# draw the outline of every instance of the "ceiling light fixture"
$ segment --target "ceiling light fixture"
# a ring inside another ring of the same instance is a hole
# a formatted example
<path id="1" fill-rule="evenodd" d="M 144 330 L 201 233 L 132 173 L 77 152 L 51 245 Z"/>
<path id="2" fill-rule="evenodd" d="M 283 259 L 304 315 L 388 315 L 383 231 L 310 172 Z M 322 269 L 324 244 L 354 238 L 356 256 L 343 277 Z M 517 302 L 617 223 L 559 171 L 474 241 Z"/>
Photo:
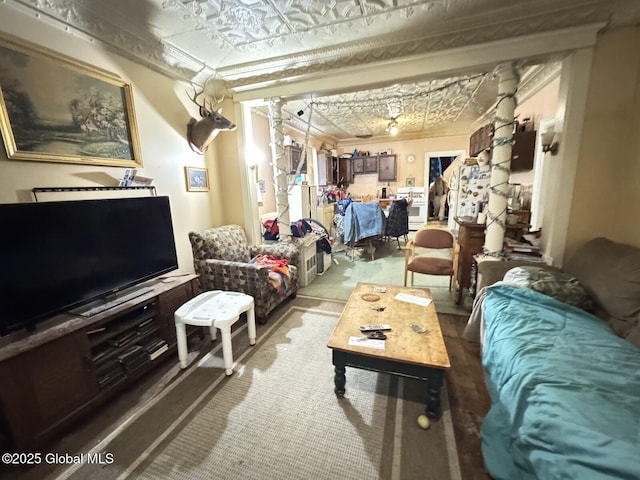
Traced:
<path id="1" fill-rule="evenodd" d="M 390 122 L 388 124 L 386 130 L 391 136 L 395 136 L 399 133 L 398 124 L 396 118 L 392 118 Z"/>

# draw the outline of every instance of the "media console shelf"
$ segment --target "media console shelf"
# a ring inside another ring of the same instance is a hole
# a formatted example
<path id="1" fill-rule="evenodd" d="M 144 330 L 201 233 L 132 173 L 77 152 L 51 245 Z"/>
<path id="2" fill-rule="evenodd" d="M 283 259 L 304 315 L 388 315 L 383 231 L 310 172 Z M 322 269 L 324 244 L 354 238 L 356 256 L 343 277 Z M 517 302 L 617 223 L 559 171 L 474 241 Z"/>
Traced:
<path id="1" fill-rule="evenodd" d="M 112 308 L 88 318 L 70 314 L 62 314 L 38 324 L 34 332 L 21 331 L 0 338 L 0 436 L 5 437 L 6 448 L 21 452 L 30 451 L 43 446 L 73 421 L 90 412 L 119 391 L 132 384 L 170 355 L 176 355 L 174 312 L 183 304 L 200 293 L 196 274 L 173 277 L 168 283 L 159 278 L 145 282 L 141 286 L 152 287 L 149 291 Z"/>

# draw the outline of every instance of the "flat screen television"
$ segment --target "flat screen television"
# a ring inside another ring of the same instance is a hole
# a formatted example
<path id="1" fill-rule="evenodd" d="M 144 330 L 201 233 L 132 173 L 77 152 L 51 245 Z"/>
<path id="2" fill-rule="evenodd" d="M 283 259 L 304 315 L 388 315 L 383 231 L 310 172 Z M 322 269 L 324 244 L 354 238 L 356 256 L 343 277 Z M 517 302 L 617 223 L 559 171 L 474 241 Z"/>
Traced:
<path id="1" fill-rule="evenodd" d="M 141 282 L 177 269 L 177 257 L 169 201 L 169 197 L 143 197 L 137 198 L 6 204 L 0 204 L 0 336 L 17 330 L 34 328 L 37 323 L 57 314 L 100 298 L 106 298 Z"/>

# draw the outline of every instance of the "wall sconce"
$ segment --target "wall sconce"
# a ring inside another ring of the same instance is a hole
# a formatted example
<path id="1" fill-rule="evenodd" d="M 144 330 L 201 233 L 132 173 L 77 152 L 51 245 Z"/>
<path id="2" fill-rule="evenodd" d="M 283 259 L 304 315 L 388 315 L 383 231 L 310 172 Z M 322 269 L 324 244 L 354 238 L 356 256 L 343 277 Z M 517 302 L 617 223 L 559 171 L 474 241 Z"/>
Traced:
<path id="1" fill-rule="evenodd" d="M 551 129 L 541 134 L 542 151 L 545 153 L 550 153 L 555 156 L 558 152 L 559 148 L 559 142 L 555 140 L 555 130 Z"/>

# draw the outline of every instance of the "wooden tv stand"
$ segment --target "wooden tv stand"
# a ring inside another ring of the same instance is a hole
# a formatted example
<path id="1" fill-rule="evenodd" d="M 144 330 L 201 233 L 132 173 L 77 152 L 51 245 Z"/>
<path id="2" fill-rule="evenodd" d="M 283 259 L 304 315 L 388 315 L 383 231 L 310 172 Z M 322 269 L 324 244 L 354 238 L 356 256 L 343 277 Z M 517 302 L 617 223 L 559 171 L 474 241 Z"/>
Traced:
<path id="1" fill-rule="evenodd" d="M 200 293 L 196 274 L 186 274 L 166 283 L 161 277 L 141 284 L 152 288 L 149 292 L 88 318 L 65 313 L 38 324 L 34 332 L 20 331 L 0 338 L 0 438 L 0 446 L 19 452 L 31 451 L 45 445 L 73 421 L 90 412 L 110 397 L 132 384 L 171 355 L 176 355 L 174 312 L 184 303 Z M 166 276 L 178 274 L 173 271 Z"/>

